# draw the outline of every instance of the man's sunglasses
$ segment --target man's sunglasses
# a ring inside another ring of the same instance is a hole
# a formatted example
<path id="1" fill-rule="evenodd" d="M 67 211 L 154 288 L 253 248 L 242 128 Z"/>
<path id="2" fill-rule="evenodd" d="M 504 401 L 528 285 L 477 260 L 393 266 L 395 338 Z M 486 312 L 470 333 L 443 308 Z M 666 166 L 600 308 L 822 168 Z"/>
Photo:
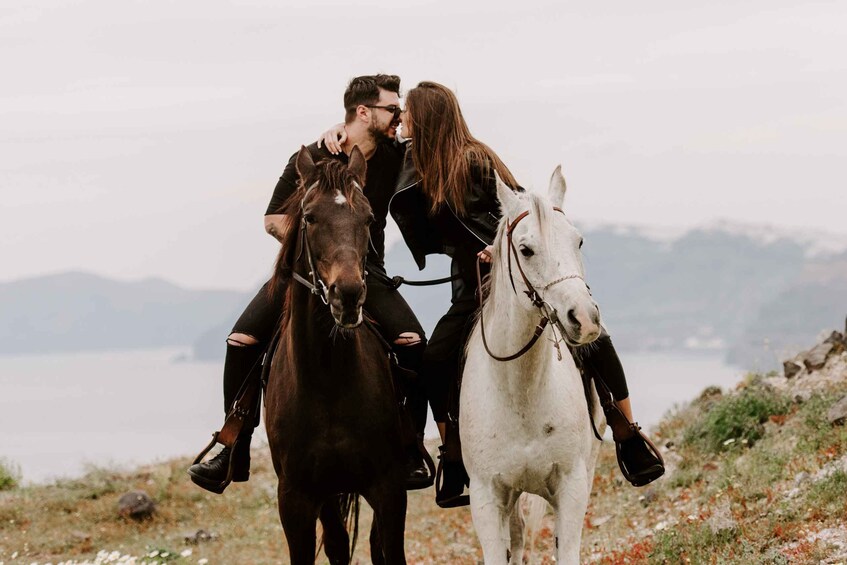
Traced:
<path id="1" fill-rule="evenodd" d="M 366 107 L 371 108 L 377 108 L 387 110 L 393 114 L 393 120 L 397 120 L 400 116 L 402 112 L 402 108 L 397 105 L 384 105 L 386 106 L 378 105 L 365 105 Z"/>

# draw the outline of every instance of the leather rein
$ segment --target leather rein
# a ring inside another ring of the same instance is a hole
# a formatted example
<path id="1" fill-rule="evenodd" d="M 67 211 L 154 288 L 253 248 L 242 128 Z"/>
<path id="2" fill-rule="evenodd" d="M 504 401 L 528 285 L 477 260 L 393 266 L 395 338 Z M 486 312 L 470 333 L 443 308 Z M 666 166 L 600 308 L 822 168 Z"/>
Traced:
<path id="1" fill-rule="evenodd" d="M 482 279 L 480 266 L 481 260 L 477 259 L 476 267 L 479 289 L 480 317 L 480 325 L 483 343 L 488 355 L 498 361 L 505 362 L 519 358 L 529 351 L 543 334 L 547 326 L 551 324 L 553 335 L 552 341 L 556 349 L 558 361 L 562 359 L 560 343 L 565 340 L 565 331 L 555 308 L 545 301 L 526 276 L 522 268 L 517 249 L 512 238 L 514 230 L 519 222 L 530 214 L 528 210 L 519 215 L 509 225 L 506 232 L 508 249 L 507 251 L 509 276 L 513 291 L 517 294 L 512 268 L 512 256 L 514 256 L 516 267 L 527 290 L 523 291 L 539 311 L 540 319 L 530 339 L 519 351 L 510 355 L 500 356 L 492 352 L 487 342 L 483 313 Z M 580 274 L 571 274 L 559 278 L 541 287 L 542 290 L 546 290 L 557 284 L 566 280 L 577 279 L 584 280 Z M 560 208 L 554 206 L 554 210 L 564 214 Z"/>

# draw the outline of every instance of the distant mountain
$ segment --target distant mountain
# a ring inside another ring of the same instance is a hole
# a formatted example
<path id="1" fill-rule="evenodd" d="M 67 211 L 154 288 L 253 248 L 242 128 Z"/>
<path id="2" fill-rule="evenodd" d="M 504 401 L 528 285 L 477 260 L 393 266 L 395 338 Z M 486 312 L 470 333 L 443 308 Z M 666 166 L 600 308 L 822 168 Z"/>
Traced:
<path id="1" fill-rule="evenodd" d="M 780 359 L 814 343 L 821 332 L 843 328 L 847 305 L 847 246 L 843 240 L 823 234 L 805 234 L 723 223 L 675 234 L 659 234 L 642 228 L 621 226 L 583 226 L 586 276 L 617 347 L 623 350 L 711 351 L 720 353 L 736 364 L 760 370 L 775 368 Z M 79 272 L 0 284 L 0 354 L 193 345 L 195 359 L 222 359 L 226 335 L 253 293 L 185 290 L 159 279 L 123 283 Z M 429 335 L 451 302 L 449 285 L 400 288 Z M 429 256 L 427 270 L 419 273 L 405 245 L 397 244 L 389 250 L 386 261 L 389 274 L 416 279 L 438 278 L 449 274 L 449 258 Z"/>
<path id="2" fill-rule="evenodd" d="M 201 291 L 184 289 L 159 279 L 149 279 L 133 282 L 117 281 L 86 273 L 70 272 L 0 284 L 0 354 L 23 354 L 190 345 L 202 331 L 240 309 L 248 297 L 244 293 L 229 291 Z"/>
<path id="3" fill-rule="evenodd" d="M 764 369 L 775 368 L 783 355 L 810 346 L 821 331 L 842 328 L 847 310 L 847 269 L 844 265 L 844 239 L 815 234 L 788 233 L 726 224 L 719 224 L 668 238 L 657 238 L 634 229 L 606 228 L 585 229 L 586 274 L 617 345 L 626 349 L 714 350 L 726 352 L 730 361 L 748 368 Z"/>

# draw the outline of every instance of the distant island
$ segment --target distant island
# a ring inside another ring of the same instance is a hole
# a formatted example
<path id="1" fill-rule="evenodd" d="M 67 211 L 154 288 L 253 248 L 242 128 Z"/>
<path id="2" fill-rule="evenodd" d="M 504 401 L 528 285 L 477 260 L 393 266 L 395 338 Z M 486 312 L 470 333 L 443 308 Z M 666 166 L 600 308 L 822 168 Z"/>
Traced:
<path id="1" fill-rule="evenodd" d="M 778 361 L 812 344 L 825 329 L 842 328 L 847 310 L 847 242 L 834 236 L 798 234 L 757 227 L 720 223 L 671 236 L 654 234 L 643 228 L 619 226 L 582 226 L 587 279 L 618 348 L 639 351 L 710 352 L 724 355 L 727 361 L 748 369 L 767 370 L 779 367 Z M 0 354 L 6 355 L 174 346 L 191 346 L 197 359 L 223 358 L 225 337 L 252 293 L 185 289 L 157 278 L 127 283 L 76 271 L 0 284 Z M 449 289 L 443 287 L 404 287 L 400 289 L 429 331 L 449 304 Z M 389 250 L 386 261 L 389 273 L 415 278 L 439 277 L 449 273 L 449 259 L 430 256 L 427 270 L 421 275 L 405 247 L 399 243 Z"/>

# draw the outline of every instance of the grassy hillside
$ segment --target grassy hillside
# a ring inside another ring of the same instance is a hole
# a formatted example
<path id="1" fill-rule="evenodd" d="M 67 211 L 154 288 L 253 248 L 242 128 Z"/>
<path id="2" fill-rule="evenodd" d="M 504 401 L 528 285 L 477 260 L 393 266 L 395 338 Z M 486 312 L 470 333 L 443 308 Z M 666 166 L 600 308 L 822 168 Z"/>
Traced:
<path id="1" fill-rule="evenodd" d="M 820 371 L 803 371 L 790 380 L 780 375 L 752 375 L 729 393 L 711 389 L 665 418 L 653 435 L 661 445 L 668 465 L 668 475 L 653 485 L 635 490 L 621 479 L 610 443 L 603 446 L 583 537 L 583 561 L 607 564 L 650 563 L 837 563 L 847 560 L 847 428 L 829 423 L 827 412 L 847 394 L 847 353 L 839 345 Z M 0 493 L 0 561 L 4 563 L 111 562 L 260 564 L 286 562 L 287 553 L 276 511 L 275 477 L 265 450 L 257 449 L 251 482 L 232 486 L 223 496 L 212 495 L 190 484 L 184 471 L 190 460 L 180 459 L 123 474 L 97 468 L 81 479 L 40 486 L 10 489 Z M 409 563 L 478 563 L 482 558 L 467 509 L 441 510 L 435 507 L 432 490 L 410 493 L 406 545 Z M 140 522 L 118 517 L 116 506 L 120 494 L 137 488 L 146 491 L 159 503 L 153 518 Z M 535 543 L 537 560 L 552 564 L 552 517 L 547 515 Z M 365 533 L 355 554 L 359 563 L 369 562 Z M 195 540 L 200 529 L 212 534 L 209 541 Z M 366 532 L 371 518 L 364 510 L 361 531 Z"/>

